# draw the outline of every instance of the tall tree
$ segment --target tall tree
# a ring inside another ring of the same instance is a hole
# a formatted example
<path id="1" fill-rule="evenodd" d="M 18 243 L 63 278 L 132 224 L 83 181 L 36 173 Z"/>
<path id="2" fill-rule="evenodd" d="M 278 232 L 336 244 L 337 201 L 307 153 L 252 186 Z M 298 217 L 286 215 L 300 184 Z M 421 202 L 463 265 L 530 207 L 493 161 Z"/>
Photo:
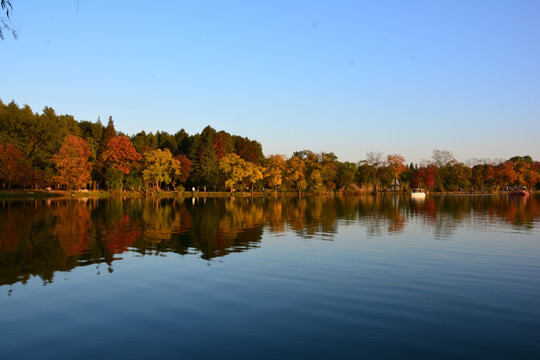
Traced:
<path id="1" fill-rule="evenodd" d="M 73 135 L 68 135 L 58 152 L 53 156 L 52 161 L 55 165 L 57 169 L 57 175 L 54 179 L 59 183 L 65 185 L 68 189 L 84 187 L 90 180 L 90 172 L 93 164 L 88 160 L 91 155 L 86 141 Z"/>
<path id="2" fill-rule="evenodd" d="M 93 173 L 93 177 L 98 183 L 102 183 L 105 181 L 107 173 L 107 168 L 103 156 L 108 144 L 111 139 L 117 136 L 113 120 L 111 115 L 108 120 L 108 123 L 104 130 L 103 135 L 101 139 L 97 153 L 97 157 L 94 163 Z"/>
<path id="3" fill-rule="evenodd" d="M 79 126 L 81 130 L 81 138 L 87 141 L 90 150 L 92 155 L 91 157 L 91 161 L 94 162 L 96 161 L 98 152 L 105 128 L 101 122 L 100 117 L 95 123 L 88 121 L 80 121 Z"/>
<path id="4" fill-rule="evenodd" d="M 212 186 L 217 186 L 220 178 L 219 176 L 220 172 L 218 159 L 216 155 L 214 143 L 216 132 L 212 127 L 208 126 L 201 133 L 194 136 L 189 157 L 192 162 L 192 171 L 191 176 L 192 182 L 199 185 Z"/>

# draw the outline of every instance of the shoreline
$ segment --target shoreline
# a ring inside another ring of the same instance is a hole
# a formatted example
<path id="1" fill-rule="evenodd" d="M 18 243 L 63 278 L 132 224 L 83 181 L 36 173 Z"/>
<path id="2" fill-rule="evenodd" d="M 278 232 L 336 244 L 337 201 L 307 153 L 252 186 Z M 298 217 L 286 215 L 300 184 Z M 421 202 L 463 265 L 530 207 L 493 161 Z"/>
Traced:
<path id="1" fill-rule="evenodd" d="M 243 197 L 297 197 L 299 192 L 253 192 L 244 192 L 194 191 L 185 191 L 181 192 L 173 191 L 162 191 L 155 193 L 148 193 L 128 191 L 116 192 L 112 191 L 90 190 L 69 191 L 59 190 L 48 191 L 44 190 L 0 190 L 0 200 L 37 199 L 57 199 L 64 198 L 81 199 L 130 198 L 220 198 Z M 376 194 L 368 191 L 364 192 L 343 192 L 321 193 L 302 193 L 301 197 L 322 196 L 377 196 L 409 194 L 407 191 L 396 191 L 380 192 Z M 511 192 L 504 191 L 488 192 L 460 191 L 462 192 L 429 192 L 426 194 L 435 196 L 442 195 L 470 196 L 491 195 L 507 195 Z M 534 191 L 530 191 L 531 195 L 537 193 Z"/>

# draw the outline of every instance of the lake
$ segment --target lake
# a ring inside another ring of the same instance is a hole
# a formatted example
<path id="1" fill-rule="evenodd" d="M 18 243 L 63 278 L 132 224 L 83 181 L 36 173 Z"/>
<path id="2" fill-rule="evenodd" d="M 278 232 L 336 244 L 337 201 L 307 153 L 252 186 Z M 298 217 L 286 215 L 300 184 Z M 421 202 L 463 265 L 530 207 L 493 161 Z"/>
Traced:
<path id="1" fill-rule="evenodd" d="M 513 198 L 506 195 L 432 196 L 417 201 L 407 196 L 382 196 L 246 198 L 199 198 L 104 200 L 28 200 L 0 202 L 0 352 L 3 359 L 306 359 L 356 359 L 365 358 L 438 359 L 540 359 L 540 196 Z"/>

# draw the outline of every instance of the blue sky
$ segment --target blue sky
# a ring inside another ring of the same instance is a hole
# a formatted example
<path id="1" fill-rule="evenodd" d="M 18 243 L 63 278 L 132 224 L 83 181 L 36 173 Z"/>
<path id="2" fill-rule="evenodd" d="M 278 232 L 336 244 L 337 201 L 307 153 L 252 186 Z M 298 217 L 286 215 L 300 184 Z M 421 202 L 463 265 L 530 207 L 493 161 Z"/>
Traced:
<path id="1" fill-rule="evenodd" d="M 106 121 L 112 115 L 117 130 L 132 135 L 142 130 L 199 133 L 207 125 L 261 142 L 265 155 L 280 153 L 290 156 L 295 150 L 333 151 L 341 161 L 361 161 L 370 150 L 403 155 L 409 163 L 429 159 L 434 149 L 450 150 L 460 162 L 472 158 L 505 158 L 527 154 L 540 161 L 540 1 L 316 1 L 279 0 L 271 1 L 119 1 L 92 0 L 14 1 L 12 23 L 20 35 L 17 41 L 8 36 L 0 44 L 0 98 L 7 103 L 13 100 L 38 112 L 49 105 L 60 114 L 72 114 L 77 120 Z"/>

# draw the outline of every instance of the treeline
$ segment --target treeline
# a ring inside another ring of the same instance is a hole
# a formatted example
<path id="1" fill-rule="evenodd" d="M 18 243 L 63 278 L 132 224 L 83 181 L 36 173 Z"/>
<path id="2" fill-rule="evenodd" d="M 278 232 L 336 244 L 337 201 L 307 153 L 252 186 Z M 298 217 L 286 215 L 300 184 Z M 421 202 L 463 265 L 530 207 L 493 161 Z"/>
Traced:
<path id="1" fill-rule="evenodd" d="M 185 188 L 205 191 L 270 190 L 305 192 L 350 192 L 396 190 L 423 187 L 433 191 L 490 191 L 519 186 L 531 188 L 540 181 L 540 163 L 527 156 L 516 156 L 510 159 L 494 161 L 484 160 L 466 164 L 459 162 L 447 151 L 434 150 L 431 161 L 408 165 L 400 154 L 385 155 L 375 152 L 367 153 L 365 159 L 356 163 L 339 161 L 334 153 L 315 153 L 309 150 L 295 152 L 289 157 L 282 155 L 264 156 L 261 144 L 255 140 L 206 127 L 200 134 L 190 135 L 182 129 L 174 134 L 163 132 L 151 133 L 141 132 L 130 137 L 117 131 L 111 117 L 105 127 L 101 122 L 77 121 L 70 115 L 58 115 L 51 107 L 45 107 L 41 114 L 34 113 L 29 106 L 20 107 L 13 101 L 6 105 L 0 99 L 0 181 L 3 188 L 33 188 L 96 189 L 144 191 L 158 191 L 165 187 L 177 190 Z"/>

